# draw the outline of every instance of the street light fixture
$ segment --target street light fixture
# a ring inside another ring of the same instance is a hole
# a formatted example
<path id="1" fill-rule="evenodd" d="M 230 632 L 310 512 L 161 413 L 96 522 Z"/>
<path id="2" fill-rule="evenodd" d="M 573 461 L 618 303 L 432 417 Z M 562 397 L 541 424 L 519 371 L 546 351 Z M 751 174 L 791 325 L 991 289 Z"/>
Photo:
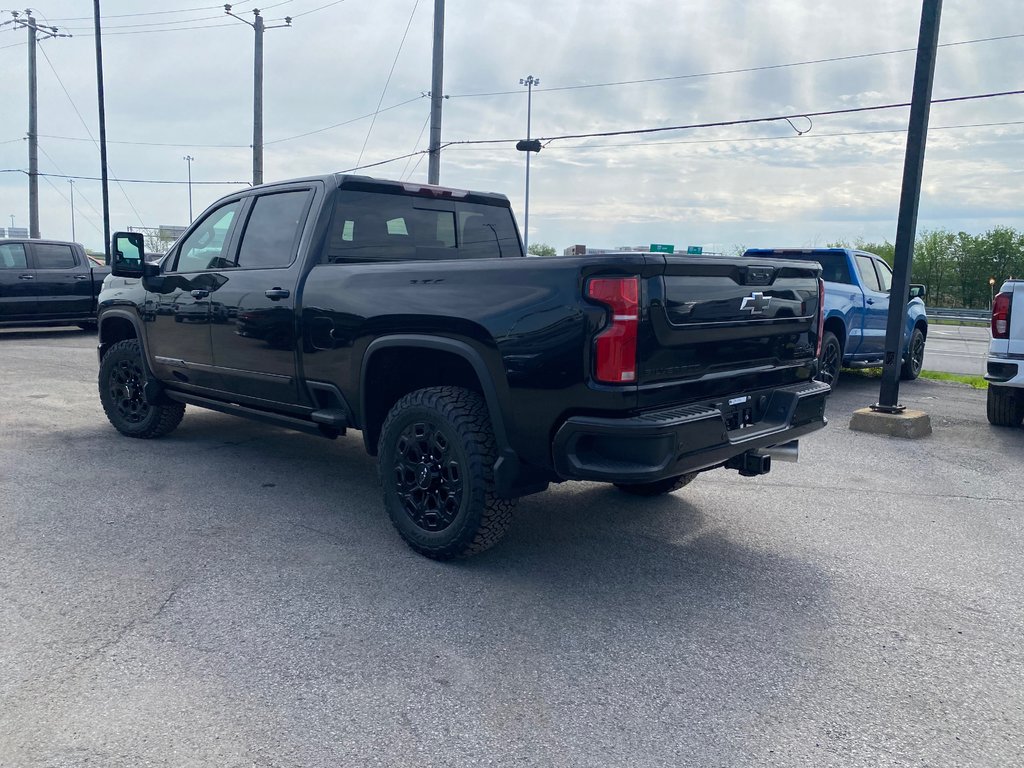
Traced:
<path id="1" fill-rule="evenodd" d="M 189 208 L 189 222 L 191 223 L 193 219 L 192 187 L 191 172 L 191 163 L 195 158 L 190 155 L 187 155 L 182 158 L 186 161 L 188 170 L 188 186 Z"/>
<path id="2" fill-rule="evenodd" d="M 524 247 L 528 252 L 529 242 L 529 199 L 530 177 L 530 162 L 531 152 L 540 152 L 540 143 L 530 139 L 531 129 L 532 103 L 532 88 L 540 84 L 540 80 L 531 74 L 518 82 L 528 87 L 528 112 L 526 141 L 517 143 L 517 149 L 526 152 L 526 169 L 524 215 Z"/>
<path id="3" fill-rule="evenodd" d="M 990 277 L 988 281 L 990 288 L 990 312 L 994 304 L 994 286 L 996 282 L 995 277 Z"/>

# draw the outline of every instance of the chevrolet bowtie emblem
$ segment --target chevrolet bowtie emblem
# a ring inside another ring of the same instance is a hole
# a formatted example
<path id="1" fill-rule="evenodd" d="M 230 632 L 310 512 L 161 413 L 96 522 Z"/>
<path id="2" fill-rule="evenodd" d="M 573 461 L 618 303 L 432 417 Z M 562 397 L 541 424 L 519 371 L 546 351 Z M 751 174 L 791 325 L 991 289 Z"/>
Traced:
<path id="1" fill-rule="evenodd" d="M 762 314 L 767 311 L 770 305 L 771 297 L 765 297 L 762 292 L 754 292 L 749 296 L 743 298 L 740 309 L 742 311 L 750 311 L 752 315 L 758 314 Z"/>

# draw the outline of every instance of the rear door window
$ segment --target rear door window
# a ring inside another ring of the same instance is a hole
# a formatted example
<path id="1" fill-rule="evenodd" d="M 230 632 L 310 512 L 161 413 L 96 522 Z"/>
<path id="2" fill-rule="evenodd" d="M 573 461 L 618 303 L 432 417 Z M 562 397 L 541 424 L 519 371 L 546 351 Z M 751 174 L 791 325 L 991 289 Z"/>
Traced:
<path id="1" fill-rule="evenodd" d="M 302 228 L 305 222 L 312 194 L 311 190 L 304 189 L 264 195 L 257 198 L 251 209 L 239 249 L 237 264 L 240 268 L 263 268 L 286 267 L 294 260 Z"/>
<path id="2" fill-rule="evenodd" d="M 32 248 L 36 269 L 44 270 L 61 269 L 70 269 L 75 267 L 76 260 L 71 246 L 55 244 L 32 243 Z"/>

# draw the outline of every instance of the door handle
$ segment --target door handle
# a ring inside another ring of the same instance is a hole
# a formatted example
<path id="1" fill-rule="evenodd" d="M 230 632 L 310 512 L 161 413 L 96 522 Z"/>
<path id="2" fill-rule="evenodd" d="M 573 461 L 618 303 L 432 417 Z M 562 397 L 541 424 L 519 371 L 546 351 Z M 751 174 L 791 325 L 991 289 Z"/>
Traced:
<path id="1" fill-rule="evenodd" d="M 195 289 L 190 292 L 191 296 L 196 299 L 201 299 L 209 296 L 209 290 L 203 289 Z"/>
<path id="2" fill-rule="evenodd" d="M 869 305 L 873 305 L 875 302 L 875 300 L 871 298 L 867 298 L 865 302 Z"/>
<path id="3" fill-rule="evenodd" d="M 23 274 L 19 276 L 19 279 L 24 280 L 34 280 L 36 276 L 29 274 Z"/>
<path id="4" fill-rule="evenodd" d="M 74 279 L 80 281 L 89 279 L 89 275 L 77 274 L 75 276 L 74 274 Z"/>
<path id="5" fill-rule="evenodd" d="M 275 301 L 281 299 L 288 298 L 290 295 L 290 290 L 277 287 L 265 291 L 265 296 L 270 299 Z"/>

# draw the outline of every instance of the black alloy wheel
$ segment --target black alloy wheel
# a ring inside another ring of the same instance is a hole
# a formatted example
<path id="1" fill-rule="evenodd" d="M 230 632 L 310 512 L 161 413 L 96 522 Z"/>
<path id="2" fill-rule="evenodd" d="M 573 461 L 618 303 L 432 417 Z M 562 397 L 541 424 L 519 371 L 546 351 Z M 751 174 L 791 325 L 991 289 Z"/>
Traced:
<path id="1" fill-rule="evenodd" d="M 417 527 L 430 532 L 442 531 L 451 525 L 459 511 L 463 495 L 463 469 L 449 439 L 435 422 L 424 420 L 409 423 L 398 436 L 394 474 L 397 492 L 407 515 Z"/>
<path id="2" fill-rule="evenodd" d="M 384 506 L 395 528 L 410 547 L 428 557 L 441 560 L 463 557 L 481 552 L 497 543 L 509 528 L 516 500 L 498 497 L 493 468 L 499 454 L 486 403 L 480 394 L 460 387 L 439 386 L 417 390 L 402 397 L 391 409 L 381 429 L 378 444 L 379 470 Z"/>
<path id="3" fill-rule="evenodd" d="M 923 333 L 919 328 L 915 328 L 912 333 L 908 346 L 906 358 L 901 368 L 901 379 L 906 380 L 916 380 L 919 376 L 923 368 L 924 357 L 925 353 L 925 337 Z"/>
<path id="4" fill-rule="evenodd" d="M 837 338 L 833 333 L 827 331 L 823 334 L 821 355 L 819 362 L 819 370 L 816 379 L 833 387 L 837 385 L 842 365 L 842 349 Z"/>
<path id="5" fill-rule="evenodd" d="M 167 400 L 152 404 L 147 398 L 145 391 L 147 376 L 139 343 L 136 339 L 126 339 L 113 344 L 105 353 L 100 364 L 98 383 L 101 404 L 111 424 L 120 432 L 126 436 L 145 439 L 160 437 L 174 430 L 183 418 L 185 408 L 184 404 Z"/>

